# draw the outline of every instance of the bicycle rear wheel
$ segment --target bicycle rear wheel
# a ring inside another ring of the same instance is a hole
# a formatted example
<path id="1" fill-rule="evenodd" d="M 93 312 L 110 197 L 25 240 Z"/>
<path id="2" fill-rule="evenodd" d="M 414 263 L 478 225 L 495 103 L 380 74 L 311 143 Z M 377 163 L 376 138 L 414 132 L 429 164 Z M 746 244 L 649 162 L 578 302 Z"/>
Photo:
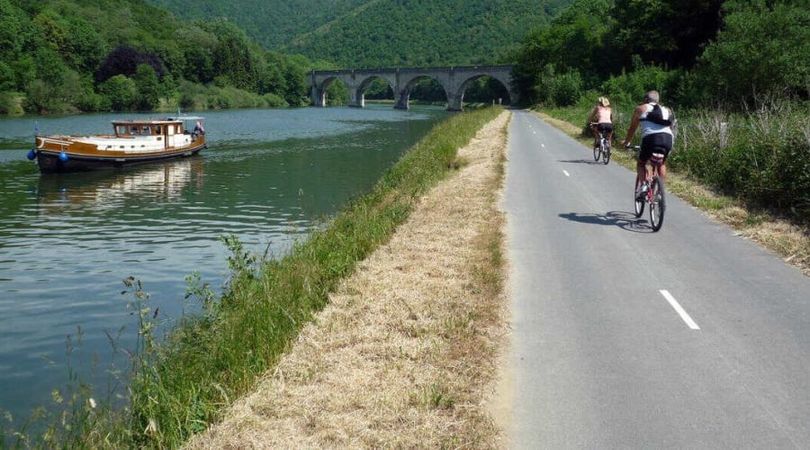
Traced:
<path id="1" fill-rule="evenodd" d="M 633 194 L 635 203 L 635 217 L 638 218 L 643 214 L 645 202 L 644 196 L 640 201 L 636 196 L 638 192 L 642 181 L 637 177 L 634 192 Z"/>
<path id="2" fill-rule="evenodd" d="M 601 144 L 600 146 L 594 147 L 593 152 L 594 161 L 599 161 L 599 160 L 601 153 Z"/>
<path id="3" fill-rule="evenodd" d="M 666 205 L 665 202 L 665 192 L 663 180 L 662 180 L 657 176 L 655 176 L 652 181 L 650 188 L 652 201 L 651 201 L 649 210 L 651 223 L 653 231 L 655 232 L 659 231 L 663 224 Z"/>
<path id="4" fill-rule="evenodd" d="M 603 162 L 606 166 L 609 163 L 611 154 L 611 149 L 610 144 L 607 140 L 603 140 L 602 143 L 602 154 Z"/>

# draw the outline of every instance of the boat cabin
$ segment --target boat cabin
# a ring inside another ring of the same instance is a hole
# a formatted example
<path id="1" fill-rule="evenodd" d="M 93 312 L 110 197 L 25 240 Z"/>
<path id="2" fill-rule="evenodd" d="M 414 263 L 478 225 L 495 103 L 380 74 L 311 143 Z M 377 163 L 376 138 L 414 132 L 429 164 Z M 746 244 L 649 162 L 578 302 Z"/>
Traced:
<path id="1" fill-rule="evenodd" d="M 154 136 L 170 136 L 183 134 L 187 134 L 184 125 L 183 121 L 166 120 L 164 121 L 146 121 L 142 122 L 136 121 L 127 121 L 113 122 L 116 137 Z"/>

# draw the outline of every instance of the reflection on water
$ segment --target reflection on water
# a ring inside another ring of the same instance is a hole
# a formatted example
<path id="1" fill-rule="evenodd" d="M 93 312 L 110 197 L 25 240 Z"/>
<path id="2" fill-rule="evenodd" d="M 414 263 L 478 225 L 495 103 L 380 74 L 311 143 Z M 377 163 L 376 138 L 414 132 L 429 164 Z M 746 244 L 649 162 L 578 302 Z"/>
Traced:
<path id="1" fill-rule="evenodd" d="M 204 164 L 200 155 L 180 160 L 151 164 L 124 171 L 109 171 L 93 172 L 71 177 L 70 173 L 63 176 L 42 176 L 39 180 L 37 195 L 40 214 L 52 214 L 60 209 L 76 207 L 86 210 L 108 210 L 117 208 L 129 197 L 136 197 L 142 200 L 157 202 L 169 202 L 181 199 L 182 194 L 193 182 L 196 189 L 203 188 L 203 176 Z"/>
<path id="2" fill-rule="evenodd" d="M 11 409 L 17 417 L 27 414 L 31 407 L 48 403 L 51 390 L 65 381 L 65 337 L 83 329 L 82 345 L 71 357 L 85 379 L 104 385 L 104 371 L 92 374 L 88 362 L 97 354 L 101 365 L 113 358 L 105 331 L 115 336 L 123 326 L 121 346 L 130 346 L 134 332 L 134 318 L 127 313 L 120 280 L 130 275 L 142 280 L 163 319 L 170 322 L 195 307 L 184 302 L 185 276 L 196 271 L 216 289 L 226 276 L 226 251 L 218 239 L 224 234 L 235 234 L 253 251 L 280 255 L 350 199 L 367 191 L 402 152 L 427 132 L 444 113 L 430 110 L 405 113 L 376 109 L 315 109 L 276 111 L 232 111 L 207 114 L 211 147 L 198 157 L 120 170 L 40 176 L 33 164 L 24 160 L 25 149 L 0 151 L 20 155 L 0 162 L 0 389 L 0 409 Z M 109 117 L 85 116 L 40 122 L 41 129 L 97 129 L 101 120 L 108 127 Z M 0 135 L 15 135 L 3 128 L 14 122 L 0 120 Z"/>

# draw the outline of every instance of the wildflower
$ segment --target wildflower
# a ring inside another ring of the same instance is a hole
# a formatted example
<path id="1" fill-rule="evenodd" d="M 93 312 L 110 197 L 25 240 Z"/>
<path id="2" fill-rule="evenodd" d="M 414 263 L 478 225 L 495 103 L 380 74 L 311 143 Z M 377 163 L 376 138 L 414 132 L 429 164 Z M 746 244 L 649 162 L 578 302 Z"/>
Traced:
<path id="1" fill-rule="evenodd" d="M 88 400 L 89 406 L 93 409 L 95 409 L 97 405 L 95 400 L 93 398 L 89 398 Z"/>

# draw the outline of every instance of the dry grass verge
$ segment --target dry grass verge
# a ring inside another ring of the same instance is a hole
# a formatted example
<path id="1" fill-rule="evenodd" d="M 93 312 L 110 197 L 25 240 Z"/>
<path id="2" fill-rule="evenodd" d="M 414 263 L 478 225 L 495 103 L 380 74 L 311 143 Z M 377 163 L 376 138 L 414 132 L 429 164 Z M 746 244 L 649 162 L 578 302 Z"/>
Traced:
<path id="1" fill-rule="evenodd" d="M 505 330 L 501 264 L 502 218 L 496 207 L 496 195 L 501 182 L 509 112 L 505 112 L 484 127 L 458 155 L 457 172 L 422 197 L 417 207 L 388 243 L 376 250 L 338 289 L 320 315 L 303 329 L 294 345 L 252 394 L 236 402 L 221 422 L 187 444 L 191 448 L 224 448 L 465 447 L 496 447 L 499 433 L 488 414 L 485 399 L 496 372 L 496 354 Z"/>
<path id="2" fill-rule="evenodd" d="M 733 198 L 716 193 L 698 181 L 671 170 L 667 176 L 667 187 L 669 191 L 704 212 L 710 217 L 735 229 L 738 235 L 752 240 L 781 256 L 785 261 L 799 268 L 806 275 L 810 275 L 810 230 L 774 216 L 762 211 L 753 211 L 745 207 L 743 203 Z M 580 128 L 568 122 L 550 116 L 542 112 L 535 112 L 543 120 L 589 147 L 592 139 L 582 137 Z M 628 152 L 619 151 L 613 153 L 613 160 L 634 171 L 636 162 Z"/>

